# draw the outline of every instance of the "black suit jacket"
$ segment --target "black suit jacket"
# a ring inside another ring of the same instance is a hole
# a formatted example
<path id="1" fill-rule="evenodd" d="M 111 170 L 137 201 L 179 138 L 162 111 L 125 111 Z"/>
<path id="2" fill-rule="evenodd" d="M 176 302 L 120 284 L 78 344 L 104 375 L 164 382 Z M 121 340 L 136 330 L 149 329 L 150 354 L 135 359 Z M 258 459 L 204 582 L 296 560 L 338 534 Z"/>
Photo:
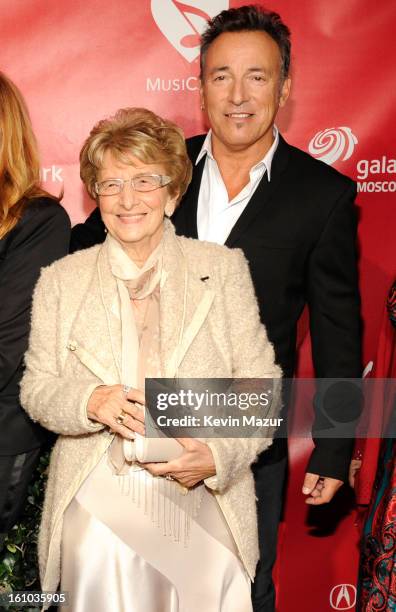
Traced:
<path id="1" fill-rule="evenodd" d="M 70 233 L 70 221 L 68 215 L 58 202 L 49 198 L 37 198 L 28 203 L 21 219 L 12 231 L 0 240 L 0 455 L 13 455 L 29 451 L 40 446 L 47 436 L 47 432 L 29 418 L 20 405 L 19 398 L 19 384 L 23 371 L 23 355 L 27 348 L 30 325 L 30 313 L 33 290 L 40 273 L 40 269 L 68 253 Z"/>
<path id="2" fill-rule="evenodd" d="M 316 376 L 322 378 L 357 378 L 361 377 L 360 306 L 356 260 L 356 211 L 354 205 L 356 190 L 354 182 L 330 167 L 287 143 L 281 136 L 272 162 L 270 183 L 265 174 L 247 206 L 232 230 L 225 244 L 233 248 L 241 248 L 248 260 L 258 300 L 262 320 L 274 345 L 277 359 L 286 377 L 293 376 L 296 359 L 296 326 L 306 303 L 309 307 L 312 353 Z M 192 182 L 173 218 L 178 233 L 197 238 L 197 204 L 205 157 L 195 167 L 195 162 L 204 141 L 203 135 L 187 139 L 188 152 L 194 166 Z M 315 439 L 315 447 L 307 471 L 346 480 L 353 440 Z M 105 238 L 98 211 L 94 211 L 87 223 L 74 228 L 72 235 L 73 249 L 82 248 Z"/>

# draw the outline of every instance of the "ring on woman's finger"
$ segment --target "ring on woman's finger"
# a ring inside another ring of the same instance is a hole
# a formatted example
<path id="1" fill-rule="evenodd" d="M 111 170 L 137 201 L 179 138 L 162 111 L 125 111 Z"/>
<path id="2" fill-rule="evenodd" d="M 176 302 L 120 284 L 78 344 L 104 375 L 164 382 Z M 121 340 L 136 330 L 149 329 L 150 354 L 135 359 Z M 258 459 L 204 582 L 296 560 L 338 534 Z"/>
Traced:
<path id="1" fill-rule="evenodd" d="M 173 481 L 174 479 L 172 475 L 170 474 L 166 474 L 165 477 L 165 479 L 169 481 Z"/>
<path id="2" fill-rule="evenodd" d="M 123 409 L 120 413 L 115 419 L 118 424 L 123 424 L 127 416 Z"/>
<path id="3" fill-rule="evenodd" d="M 125 396 L 126 397 L 129 392 L 132 388 L 132 386 L 127 385 L 123 385 L 122 390 Z"/>

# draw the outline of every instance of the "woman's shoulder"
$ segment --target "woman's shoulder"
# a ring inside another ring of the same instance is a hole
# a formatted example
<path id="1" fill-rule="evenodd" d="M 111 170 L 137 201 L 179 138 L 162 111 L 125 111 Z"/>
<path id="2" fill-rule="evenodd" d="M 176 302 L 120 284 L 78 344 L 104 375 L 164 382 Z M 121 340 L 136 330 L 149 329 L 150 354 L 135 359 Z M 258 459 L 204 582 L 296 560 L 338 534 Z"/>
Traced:
<path id="1" fill-rule="evenodd" d="M 93 247 L 72 253 L 61 258 L 46 267 L 42 269 L 42 277 L 50 277 L 54 276 L 60 279 L 62 283 L 68 280 L 74 284 L 80 283 L 85 276 L 90 276 L 95 265 L 101 245 L 95 245 Z"/>
<path id="2" fill-rule="evenodd" d="M 6 237 L 7 257 L 11 257 L 16 251 L 32 258 L 30 262 L 36 261 L 42 263 L 59 257 L 68 252 L 70 237 L 70 220 L 67 213 L 57 200 L 50 197 L 42 196 L 29 199 L 24 206 L 21 217 Z"/>
<path id="3" fill-rule="evenodd" d="M 183 236 L 179 236 L 180 243 L 186 256 L 206 263 L 216 264 L 219 266 L 233 267 L 243 265 L 246 261 L 245 257 L 242 250 L 238 248 L 231 248 L 224 245 L 220 245 L 216 243 L 191 238 L 187 238 Z"/>
<path id="4" fill-rule="evenodd" d="M 236 252 L 243 252 L 239 249 L 233 249 L 227 246 L 218 244 L 217 243 L 201 240 L 194 238 L 188 238 L 184 236 L 178 236 L 184 250 L 188 253 L 196 253 L 202 256 L 206 256 L 211 257 L 215 256 L 227 258 L 233 257 Z"/>
<path id="5" fill-rule="evenodd" d="M 28 205 L 28 209 L 34 210 L 38 212 L 43 211 L 53 211 L 57 210 L 60 206 L 62 208 L 58 199 L 49 195 L 43 195 L 31 198 L 27 201 Z"/>
<path id="6" fill-rule="evenodd" d="M 48 196 L 42 196 L 29 199 L 24 209 L 22 216 L 13 230 L 11 236 L 11 240 L 15 245 L 24 244 L 28 245 L 29 241 L 44 240 L 54 243 L 59 240 L 62 245 L 67 245 L 62 249 L 64 253 L 68 248 L 71 226 L 69 217 L 66 211 L 57 199 L 52 198 Z"/>
<path id="7" fill-rule="evenodd" d="M 69 216 L 66 211 L 57 199 L 49 196 L 42 196 L 29 199 L 23 213 L 22 220 L 23 223 L 32 222 L 39 223 L 49 219 L 57 219 L 65 221 L 69 226 L 70 224 Z"/>

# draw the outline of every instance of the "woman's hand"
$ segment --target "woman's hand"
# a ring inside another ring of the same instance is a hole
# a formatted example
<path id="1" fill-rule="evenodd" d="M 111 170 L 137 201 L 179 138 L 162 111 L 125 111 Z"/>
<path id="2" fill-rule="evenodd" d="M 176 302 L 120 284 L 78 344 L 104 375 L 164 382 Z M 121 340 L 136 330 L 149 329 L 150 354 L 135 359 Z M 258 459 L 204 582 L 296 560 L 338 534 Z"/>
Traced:
<path id="1" fill-rule="evenodd" d="M 215 464 L 212 452 L 208 445 L 198 440 L 190 438 L 177 438 L 178 442 L 184 447 L 184 452 L 182 456 L 177 459 L 164 463 L 148 463 L 143 466 L 154 476 L 170 476 L 184 486 L 190 488 L 205 479 L 215 475 L 216 471 Z"/>
<path id="2" fill-rule="evenodd" d="M 143 407 L 145 403 L 145 398 L 143 392 L 132 388 L 126 394 L 122 385 L 114 385 L 112 386 L 100 386 L 95 389 L 88 400 L 87 409 L 87 414 L 90 419 L 97 421 L 106 425 L 113 431 L 128 439 L 134 439 L 135 432 L 144 435 L 145 431 L 144 424 L 144 412 Z M 122 423 L 116 420 L 121 417 Z"/>

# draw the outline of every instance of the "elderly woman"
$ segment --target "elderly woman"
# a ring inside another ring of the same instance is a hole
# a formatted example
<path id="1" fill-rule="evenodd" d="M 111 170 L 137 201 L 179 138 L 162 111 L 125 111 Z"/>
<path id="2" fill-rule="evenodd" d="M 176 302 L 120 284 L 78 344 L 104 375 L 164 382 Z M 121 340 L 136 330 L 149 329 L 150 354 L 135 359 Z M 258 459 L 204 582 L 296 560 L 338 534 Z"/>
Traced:
<path id="1" fill-rule="evenodd" d="M 250 587 L 258 557 L 255 498 L 251 464 L 270 443 L 270 438 L 183 440 L 169 463 L 137 463 L 130 440 L 144 433 L 144 377 L 188 378 L 280 377 L 272 347 L 261 324 L 248 268 L 241 251 L 176 236 L 169 219 L 189 184 L 191 170 L 182 133 L 176 126 L 145 109 L 124 109 L 95 125 L 81 151 L 81 176 L 91 196 L 96 199 L 108 234 L 105 243 L 67 257 L 43 271 L 34 296 L 32 330 L 22 388 L 22 403 L 32 418 L 60 435 L 52 456 L 39 544 L 42 589 L 52 591 L 59 586 L 70 594 L 72 611 L 213 612 L 250 612 Z"/>

